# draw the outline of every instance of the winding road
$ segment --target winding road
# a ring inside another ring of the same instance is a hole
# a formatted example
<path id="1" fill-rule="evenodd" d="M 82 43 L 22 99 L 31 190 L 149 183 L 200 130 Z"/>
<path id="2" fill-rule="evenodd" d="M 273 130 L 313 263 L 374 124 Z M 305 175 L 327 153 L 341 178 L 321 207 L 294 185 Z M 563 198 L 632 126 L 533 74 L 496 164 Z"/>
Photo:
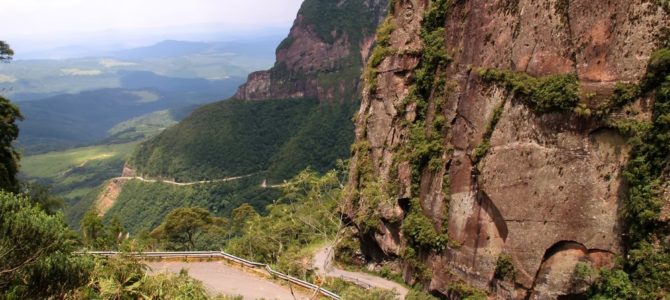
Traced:
<path id="1" fill-rule="evenodd" d="M 99 194 L 95 204 L 98 211 L 98 216 L 104 216 L 109 209 L 113 206 L 122 190 L 123 184 L 131 180 L 138 180 L 147 183 L 163 183 L 176 186 L 192 186 L 201 184 L 205 184 L 225 182 L 233 181 L 249 177 L 250 177 L 259 173 L 254 173 L 245 175 L 225 178 L 221 179 L 186 182 L 178 182 L 171 180 L 149 179 L 139 176 L 122 176 L 113 178 L 108 181 L 103 191 Z M 134 174 L 134 171 L 126 167 L 124 170 L 124 174 Z"/>
<path id="2" fill-rule="evenodd" d="M 313 267 L 319 271 L 323 276 L 340 278 L 344 280 L 366 288 L 371 287 L 391 290 L 395 290 L 398 294 L 398 299 L 404 299 L 409 291 L 406 287 L 398 283 L 379 277 L 370 274 L 359 272 L 353 272 L 335 268 L 332 263 L 333 259 L 333 247 L 331 244 L 320 249 L 314 256 Z"/>
<path id="3" fill-rule="evenodd" d="M 189 182 L 179 182 L 168 180 L 148 179 L 138 176 L 131 176 L 133 177 L 128 176 L 112 178 L 112 180 L 139 180 L 143 182 L 152 183 L 164 183 L 179 186 L 189 186 L 201 184 L 217 183 L 222 182 L 227 182 L 241 179 L 253 176 L 258 173 L 249 174 L 240 176 L 224 178 L 222 179 L 208 180 Z"/>
<path id="4" fill-rule="evenodd" d="M 318 298 L 322 295 L 334 299 L 341 299 L 337 295 L 314 284 L 290 276 L 274 270 L 268 265 L 247 260 L 224 252 L 214 251 L 194 251 L 192 252 L 160 252 L 126 253 L 127 255 L 150 260 L 146 262 L 149 274 L 168 273 L 179 273 L 183 270 L 187 271 L 190 276 L 202 282 L 208 292 L 213 296 L 220 295 L 241 296 L 245 299 L 305 300 Z M 332 244 L 319 249 L 313 256 L 313 267 L 322 278 L 330 277 L 342 279 L 365 288 L 378 288 L 395 291 L 398 299 L 404 299 L 408 293 L 408 289 L 401 284 L 366 273 L 342 270 L 332 266 L 333 254 Z M 119 255 L 117 251 L 91 251 L 87 254 L 107 257 Z"/>
<path id="5" fill-rule="evenodd" d="M 242 296 L 245 300 L 266 299 L 289 300 L 295 300 L 312 299 L 300 290 L 294 288 L 293 293 L 289 287 L 250 273 L 222 262 L 153 262 L 147 263 L 151 273 L 155 274 L 160 273 L 178 273 L 183 269 L 188 271 L 189 276 L 202 282 L 208 292 L 212 295 Z"/>

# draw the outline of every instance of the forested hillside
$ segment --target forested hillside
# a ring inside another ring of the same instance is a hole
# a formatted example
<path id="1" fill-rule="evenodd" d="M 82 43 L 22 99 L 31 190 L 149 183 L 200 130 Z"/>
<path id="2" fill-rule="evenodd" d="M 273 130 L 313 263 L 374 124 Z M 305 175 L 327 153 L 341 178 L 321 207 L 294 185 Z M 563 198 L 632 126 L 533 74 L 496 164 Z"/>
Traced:
<path id="1" fill-rule="evenodd" d="M 151 177 L 172 178 L 179 180 L 195 180 L 221 178 L 265 171 L 271 184 L 290 178 L 308 166 L 320 171 L 332 169 L 338 159 L 347 158 L 353 137 L 353 123 L 351 119 L 359 103 L 359 81 L 373 34 L 385 4 L 374 1 L 351 0 L 335 6 L 331 1 L 309 0 L 304 2 L 289 36 L 277 48 L 277 63 L 271 70 L 254 73 L 236 95 L 237 100 L 209 105 L 198 110 L 179 124 L 140 146 L 129 162 L 131 167 L 141 174 Z"/>
<path id="2" fill-rule="evenodd" d="M 360 78 L 374 38 L 375 29 L 386 7 L 386 1 L 348 0 L 336 6 L 332 1 L 308 0 L 303 3 L 289 36 L 277 47 L 277 60 L 273 69 L 253 73 L 232 99 L 204 106 L 178 124 L 139 146 L 127 163 L 136 174 L 149 178 L 161 178 L 184 182 L 215 179 L 252 174 L 256 175 L 235 185 L 225 200 L 214 194 L 200 197 L 198 201 L 166 201 L 171 205 L 160 205 L 160 217 L 172 205 L 195 205 L 213 208 L 224 215 L 229 213 L 231 205 L 252 202 L 262 213 L 264 205 L 275 199 L 272 193 L 258 192 L 258 188 L 265 181 L 270 187 L 294 176 L 307 167 L 319 172 L 324 172 L 335 168 L 338 160 L 348 158 L 354 135 L 353 117 L 360 104 Z M 128 227 L 135 228 L 158 222 L 161 218 L 154 216 L 140 216 L 138 212 L 123 207 L 149 207 L 155 204 L 145 192 L 150 188 L 139 188 L 135 182 L 123 188 L 133 188 L 133 193 L 122 192 L 116 200 L 116 206 L 108 212 L 118 214 Z M 167 188 L 158 193 L 166 199 L 172 199 L 170 192 L 181 194 L 177 189 Z"/>
<path id="3" fill-rule="evenodd" d="M 263 172 L 268 169 L 270 160 L 280 149 L 305 123 L 309 114 L 319 103 L 314 99 L 294 99 L 288 100 L 247 102 L 240 100 L 229 100 L 208 105 L 198 109 L 178 125 L 168 129 L 158 136 L 140 145 L 129 162 L 139 174 L 153 177 L 170 178 L 181 182 L 197 180 L 221 178 Z"/>

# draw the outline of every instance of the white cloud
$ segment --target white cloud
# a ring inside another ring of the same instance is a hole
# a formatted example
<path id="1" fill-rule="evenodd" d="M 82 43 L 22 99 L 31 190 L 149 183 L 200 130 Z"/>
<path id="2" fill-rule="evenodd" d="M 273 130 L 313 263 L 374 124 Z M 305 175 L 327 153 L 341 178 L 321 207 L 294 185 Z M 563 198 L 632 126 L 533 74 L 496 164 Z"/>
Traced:
<path id="1" fill-rule="evenodd" d="M 88 69 L 70 68 L 68 69 L 61 69 L 62 74 L 68 76 L 97 76 L 102 74 L 102 71 L 94 69 Z"/>
<path id="2" fill-rule="evenodd" d="M 106 68 L 120 67 L 124 67 L 136 65 L 136 63 L 120 61 L 112 59 L 100 59 L 99 64 Z"/>
<path id="3" fill-rule="evenodd" d="M 18 80 L 14 77 L 9 75 L 0 74 L 0 83 L 13 83 L 17 81 Z"/>

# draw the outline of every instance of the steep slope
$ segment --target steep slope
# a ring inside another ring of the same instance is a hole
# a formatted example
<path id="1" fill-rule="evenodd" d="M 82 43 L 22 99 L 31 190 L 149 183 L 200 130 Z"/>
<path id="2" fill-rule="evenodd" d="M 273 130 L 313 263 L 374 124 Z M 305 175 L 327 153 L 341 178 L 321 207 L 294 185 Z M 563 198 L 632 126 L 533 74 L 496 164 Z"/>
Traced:
<path id="1" fill-rule="evenodd" d="M 177 126 L 171 127 L 155 138 L 140 145 L 133 157 L 129 162 L 138 173 L 149 177 L 172 178 L 178 181 L 186 181 L 221 178 L 265 171 L 269 166 L 269 159 L 304 125 L 306 117 L 313 111 L 318 104 L 317 100 L 301 99 L 249 102 L 240 100 L 229 100 L 208 105 L 198 109 Z"/>
<path id="2" fill-rule="evenodd" d="M 372 42 L 375 29 L 386 5 L 384 0 L 349 0 L 338 3 L 327 0 L 309 0 L 304 2 L 289 35 L 277 48 L 277 61 L 272 69 L 251 74 L 247 83 L 240 87 L 232 102 L 214 104 L 202 108 L 178 125 L 141 146 L 130 162 L 137 172 L 148 176 L 187 179 L 215 178 L 267 171 L 270 182 L 277 182 L 291 177 L 304 168 L 310 166 L 320 171 L 331 169 L 338 158 L 347 158 L 349 146 L 353 140 L 353 125 L 351 118 L 359 102 L 359 83 L 364 62 Z"/>
<path id="3" fill-rule="evenodd" d="M 305 0 L 289 35 L 277 48 L 277 61 L 272 69 L 251 74 L 246 84 L 240 87 L 233 99 L 204 106 L 180 123 L 141 145 L 128 162 L 128 166 L 143 177 L 173 179 L 179 182 L 224 178 L 250 174 L 257 175 L 233 185 L 226 185 L 226 196 L 222 198 L 221 189 L 215 186 L 205 189 L 194 199 L 169 196 L 175 188 L 165 189 L 157 196 L 169 204 L 156 207 L 153 195 L 148 194 L 150 183 L 133 183 L 133 193 L 122 191 L 108 214 L 118 214 L 128 227 L 133 228 L 155 224 L 166 210 L 178 206 L 195 205 L 213 208 L 222 215 L 243 203 L 250 202 L 260 210 L 277 196 L 273 189 L 261 187 L 264 182 L 271 186 L 291 177 L 308 166 L 320 172 L 334 168 L 338 159 L 349 157 L 349 146 L 354 140 L 352 117 L 360 103 L 359 81 L 374 37 L 375 29 L 385 12 L 388 3 L 383 0 L 345 0 L 337 2 L 326 0 Z M 123 207 L 153 207 L 161 213 L 147 215 L 139 210 Z"/>
<path id="4" fill-rule="evenodd" d="M 376 47 L 366 73 L 366 88 L 356 124 L 356 136 L 345 213 L 357 227 L 366 256 L 375 260 L 400 259 L 406 282 L 420 284 L 432 292 L 459 298 L 473 293 L 467 284 L 502 299 L 552 299 L 584 292 L 575 288 L 572 274 L 579 262 L 595 269 L 614 266 L 616 257 L 643 244 L 633 233 L 645 233 L 650 257 L 666 256 L 662 239 L 668 223 L 662 223 L 658 198 L 627 193 L 629 184 L 652 188 L 631 175 L 642 167 L 632 167 L 628 157 L 657 160 L 643 178 L 658 178 L 664 168 L 667 175 L 667 144 L 653 138 L 666 118 L 663 101 L 654 106 L 654 85 L 644 79 L 650 55 L 665 42 L 670 19 L 662 8 L 649 1 L 456 1 L 444 0 L 422 1 L 399 0 L 393 3 L 389 17 L 379 30 Z M 660 70 L 668 70 L 663 57 L 656 60 Z M 627 272 L 633 274 L 634 264 L 626 264 Z M 638 269 L 637 277 L 651 277 Z M 655 140 L 655 147 L 643 146 Z M 639 128 L 653 128 L 650 133 Z"/>

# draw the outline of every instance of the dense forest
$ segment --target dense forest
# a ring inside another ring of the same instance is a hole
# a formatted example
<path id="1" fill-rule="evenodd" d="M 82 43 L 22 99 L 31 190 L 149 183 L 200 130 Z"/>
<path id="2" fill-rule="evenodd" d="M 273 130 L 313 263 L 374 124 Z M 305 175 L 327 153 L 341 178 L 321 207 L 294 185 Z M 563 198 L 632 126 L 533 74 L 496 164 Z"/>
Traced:
<path id="1" fill-rule="evenodd" d="M 201 107 L 177 125 L 166 130 L 156 137 L 140 145 L 128 162 L 139 173 L 151 177 L 175 179 L 182 182 L 230 177 L 265 172 L 269 183 L 278 183 L 293 176 L 308 166 L 321 172 L 334 168 L 336 160 L 348 158 L 349 146 L 353 140 L 353 123 L 351 119 L 359 104 L 355 101 L 346 101 L 342 103 L 320 103 L 315 99 L 278 99 L 249 101 L 232 99 Z"/>

